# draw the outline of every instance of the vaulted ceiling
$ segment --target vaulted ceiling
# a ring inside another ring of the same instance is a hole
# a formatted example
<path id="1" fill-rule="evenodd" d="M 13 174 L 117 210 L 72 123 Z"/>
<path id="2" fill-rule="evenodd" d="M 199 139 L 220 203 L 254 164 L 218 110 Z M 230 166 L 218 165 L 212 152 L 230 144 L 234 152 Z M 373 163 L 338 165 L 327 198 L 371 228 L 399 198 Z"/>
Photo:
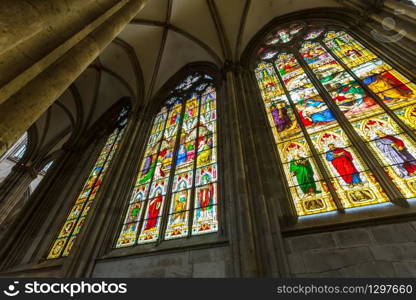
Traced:
<path id="1" fill-rule="evenodd" d="M 100 57 L 101 63 L 105 66 L 115 71 L 134 87 L 143 80 L 144 87 L 143 92 L 144 100 L 148 101 L 169 78 L 182 67 L 188 63 L 198 61 L 208 61 L 221 66 L 225 60 L 237 60 L 249 41 L 261 28 L 275 17 L 297 11 L 320 7 L 335 7 L 341 5 L 335 0 L 188 0 L 149 0 L 145 7 L 131 22 L 111 45 L 107 47 Z M 141 68 L 142 78 L 135 78 L 131 66 Z"/>
<path id="2" fill-rule="evenodd" d="M 93 63 L 34 125 L 42 142 L 42 148 L 54 144 L 53 149 L 57 148 L 74 132 L 80 134 L 89 128 L 108 108 L 122 97 L 129 96 L 141 104 L 151 101 L 152 97 L 169 78 L 185 65 L 192 62 L 203 61 L 212 62 L 220 68 L 226 60 L 237 61 L 247 44 L 260 29 L 274 18 L 286 14 L 302 10 L 321 7 L 340 7 L 338 0 L 149 0 L 143 9 Z"/>

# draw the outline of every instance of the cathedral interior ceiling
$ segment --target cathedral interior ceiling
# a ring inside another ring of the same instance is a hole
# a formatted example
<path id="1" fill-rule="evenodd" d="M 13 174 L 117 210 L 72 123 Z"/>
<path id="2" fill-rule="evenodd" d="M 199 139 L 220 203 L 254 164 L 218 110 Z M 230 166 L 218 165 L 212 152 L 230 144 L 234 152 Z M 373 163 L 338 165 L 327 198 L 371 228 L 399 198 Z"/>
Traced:
<path id="1" fill-rule="evenodd" d="M 141 104 L 148 102 L 170 77 L 186 64 L 199 61 L 212 62 L 220 67 L 225 60 L 237 60 L 252 37 L 266 24 L 276 17 L 301 10 L 322 7 L 339 7 L 337 0 L 183 0 L 150 0 L 144 8 L 94 62 L 34 125 L 38 136 L 44 146 L 60 137 L 59 145 L 68 140 L 75 128 L 77 135 L 85 131 L 112 105 L 121 98 L 127 96 L 134 98 Z"/>

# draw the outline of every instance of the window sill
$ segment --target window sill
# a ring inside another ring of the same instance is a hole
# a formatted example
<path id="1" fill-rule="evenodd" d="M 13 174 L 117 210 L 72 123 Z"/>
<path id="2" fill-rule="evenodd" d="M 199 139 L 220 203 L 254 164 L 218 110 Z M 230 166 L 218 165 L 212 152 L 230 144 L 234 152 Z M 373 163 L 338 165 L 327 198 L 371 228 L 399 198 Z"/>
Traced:
<path id="1" fill-rule="evenodd" d="M 347 209 L 343 212 L 331 212 L 314 215 L 299 217 L 296 223 L 292 225 L 288 224 L 282 228 L 282 232 L 283 236 L 291 236 L 335 230 L 370 225 L 378 225 L 407 220 L 412 220 L 416 219 L 416 198 L 406 200 L 409 202 L 409 207 L 405 208 L 400 207 L 390 202 L 362 207 Z"/>
<path id="2" fill-rule="evenodd" d="M 212 233 L 201 236 L 194 236 L 189 238 L 185 238 L 174 240 L 165 240 L 158 244 L 154 243 L 144 244 L 121 248 L 112 248 L 109 252 L 104 255 L 97 258 L 97 261 L 102 260 L 137 255 L 147 255 L 156 254 L 162 252 L 171 252 L 181 250 L 187 250 L 194 249 L 211 247 L 216 246 L 227 245 L 229 240 L 222 235 L 216 233 Z"/>

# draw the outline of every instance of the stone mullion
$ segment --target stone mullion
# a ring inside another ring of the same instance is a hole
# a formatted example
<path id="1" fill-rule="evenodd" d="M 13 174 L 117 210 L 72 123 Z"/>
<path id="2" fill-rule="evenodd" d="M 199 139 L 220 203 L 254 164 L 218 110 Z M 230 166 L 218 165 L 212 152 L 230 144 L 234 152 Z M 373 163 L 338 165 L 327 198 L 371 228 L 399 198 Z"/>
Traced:
<path id="1" fill-rule="evenodd" d="M 188 233 L 187 238 L 191 237 L 193 221 L 196 210 L 194 207 L 195 203 L 196 191 L 196 180 L 197 160 L 198 156 L 197 149 L 198 151 L 199 131 L 199 127 L 202 102 L 202 98 L 203 92 L 198 93 L 199 100 L 198 107 L 198 111 L 196 127 L 196 137 L 194 143 L 195 154 L 194 159 L 192 173 L 193 177 L 192 178 L 192 185 L 191 190 L 190 207 L 188 211 L 189 215 L 188 222 Z M 216 163 L 218 167 L 218 134 L 217 136 L 217 144 L 214 146 L 217 147 L 217 158 Z M 218 183 L 217 185 L 217 205 L 218 203 Z M 217 96 L 215 99 L 215 103 L 217 106 Z M 216 123 L 216 129 L 218 128 Z M 217 206 L 217 212 L 218 210 L 218 204 Z M 218 113 L 217 116 L 218 119 Z"/>
<path id="2" fill-rule="evenodd" d="M 274 70 L 285 93 L 288 98 L 291 107 L 298 123 L 306 140 L 313 157 L 318 166 L 325 181 L 332 197 L 336 205 L 338 211 L 344 212 L 344 209 L 340 200 L 331 182 L 330 177 L 327 172 L 312 141 L 306 128 L 302 122 L 298 113 L 295 105 L 291 97 L 291 95 L 286 86 L 279 72 L 276 67 L 274 61 L 272 63 Z M 289 194 L 290 196 L 290 191 Z"/>
<path id="3" fill-rule="evenodd" d="M 227 135 L 230 147 L 227 160 L 231 165 L 229 172 L 229 181 L 232 187 L 232 191 L 230 191 L 228 208 L 229 222 L 228 230 L 230 239 L 230 244 L 233 260 L 234 275 L 237 277 L 254 277 L 259 275 L 258 266 L 258 250 L 256 246 L 256 237 L 254 229 L 254 221 L 251 216 L 253 209 L 251 206 L 244 158 L 243 136 L 244 132 L 239 108 L 240 104 L 237 98 L 237 88 L 235 85 L 235 75 L 231 67 L 225 71 L 225 85 L 227 97 L 227 119 L 229 122 L 228 130 L 224 133 Z"/>
<path id="4" fill-rule="evenodd" d="M 258 146 L 257 136 L 258 126 L 262 127 L 268 126 L 267 119 L 263 122 L 252 121 L 255 102 L 259 100 L 258 93 L 257 84 L 250 75 L 255 75 L 252 71 L 245 69 L 238 73 L 240 88 L 242 95 L 241 99 L 244 104 L 244 112 L 248 129 L 251 134 L 245 135 L 248 141 L 249 149 L 247 149 L 247 160 L 251 156 L 255 157 L 255 161 L 250 164 L 250 168 L 255 170 L 251 175 L 251 198 L 253 202 L 253 214 L 255 221 L 256 230 L 258 231 L 257 238 L 260 259 L 263 265 L 262 276 L 286 276 L 290 273 L 287 265 L 284 261 L 285 254 L 282 250 L 283 242 L 281 239 L 281 230 L 279 220 L 273 209 L 271 209 L 274 205 L 271 200 L 275 198 L 272 193 L 266 193 L 270 192 L 264 182 L 266 177 L 268 177 L 268 172 L 262 168 L 268 162 L 264 158 L 266 149 Z M 261 118 L 261 111 L 255 114 Z"/>
<path id="5" fill-rule="evenodd" d="M 335 116 L 338 122 L 338 124 L 345 132 L 359 154 L 366 163 L 376 179 L 384 190 L 391 202 L 403 207 L 408 207 L 408 204 L 404 197 L 392 181 L 390 181 L 383 168 L 377 160 L 371 155 L 371 151 L 358 135 L 349 121 L 339 108 L 334 102 L 331 97 L 322 84 L 316 77 L 314 73 L 303 59 L 298 52 L 294 52 L 296 58 L 298 62 L 319 92 L 326 105 L 327 105 Z"/>
<path id="6" fill-rule="evenodd" d="M 359 83 L 362 88 L 371 95 L 372 98 L 376 100 L 376 101 L 391 118 L 400 126 L 403 131 L 407 134 L 414 140 L 416 140 L 416 133 L 409 128 L 379 97 L 376 93 L 375 93 L 365 84 L 363 82 L 352 70 L 348 68 L 342 60 L 337 56 L 326 46 L 324 42 L 321 41 L 320 43 L 323 48 L 340 64 L 355 81 Z"/>

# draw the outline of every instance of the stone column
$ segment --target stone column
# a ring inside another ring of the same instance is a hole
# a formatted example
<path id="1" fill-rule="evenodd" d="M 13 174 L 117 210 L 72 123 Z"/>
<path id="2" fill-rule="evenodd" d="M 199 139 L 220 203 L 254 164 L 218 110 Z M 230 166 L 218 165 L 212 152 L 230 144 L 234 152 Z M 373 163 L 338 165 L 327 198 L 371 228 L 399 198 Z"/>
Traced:
<path id="1" fill-rule="evenodd" d="M 2 32 L 0 39 L 0 56 L 6 52 L 21 45 L 35 36 L 42 33 L 48 26 L 52 27 L 56 27 L 56 23 L 60 23 L 68 14 L 79 13 L 80 9 L 85 9 L 86 6 L 91 6 L 88 1 L 80 0 L 75 0 L 70 3 L 65 0 L 57 0 L 51 1 L 47 0 L 27 1 L 3 0 L 0 4 L 0 21 Z"/>
<path id="2" fill-rule="evenodd" d="M 39 262 L 40 258 L 44 257 L 51 242 L 62 224 L 60 222 L 65 219 L 71 205 L 73 205 L 73 201 L 79 192 L 79 188 L 85 181 L 105 141 L 106 137 L 98 137 L 95 140 L 85 144 L 85 140 L 77 145 L 65 145 L 63 148 L 64 151 L 55 164 L 31 198 L 24 206 L 24 211 L 18 217 L 18 221 L 12 223 L 12 226 L 6 230 L 0 242 L 3 246 L 0 250 L 0 268 L 1 272 L 7 269 L 19 268 L 20 265 L 25 265 L 29 263 L 35 264 Z"/>
<path id="3" fill-rule="evenodd" d="M 253 215 L 257 229 L 256 240 L 258 247 L 259 255 L 262 261 L 263 267 L 263 272 L 262 276 L 269 277 L 287 277 L 289 272 L 282 234 L 282 229 L 281 224 L 286 224 L 293 221 L 295 217 L 290 207 L 289 200 L 284 188 L 285 183 L 285 179 L 279 171 L 280 160 L 277 159 L 274 151 L 276 146 L 274 138 L 269 126 L 269 121 L 265 113 L 263 105 L 262 97 L 258 88 L 256 79 L 253 71 L 248 68 L 242 68 L 239 75 L 239 83 L 244 94 L 243 100 L 245 108 L 245 132 L 250 133 L 244 135 L 244 144 L 246 148 L 246 159 L 248 167 L 251 171 L 249 180 L 252 192 L 250 199 L 253 203 Z"/>
<path id="4" fill-rule="evenodd" d="M 256 81 L 252 80 L 252 72 L 237 65 L 232 73 L 234 84 L 237 110 L 233 114 L 235 120 L 238 115 L 238 128 L 234 128 L 234 131 L 240 131 L 239 142 L 241 149 L 244 164 L 240 170 L 234 172 L 238 174 L 244 173 L 244 181 L 240 182 L 237 186 L 246 185 L 245 198 L 239 199 L 242 203 L 238 205 L 237 213 L 239 214 L 240 222 L 246 222 L 246 235 L 251 235 L 250 239 L 246 236 L 244 243 L 251 242 L 255 250 L 251 255 L 256 257 L 252 261 L 256 262 L 256 266 L 249 266 L 256 268 L 255 273 L 247 273 L 247 270 L 242 271 L 242 276 L 273 277 L 288 276 L 288 270 L 279 221 L 279 216 L 288 215 L 282 211 L 281 204 L 287 200 L 282 188 L 276 188 L 283 185 L 282 179 L 277 172 L 277 165 L 273 150 L 274 149 L 273 136 L 269 135 L 268 123 L 261 105 L 261 97 L 256 89 Z M 229 97 L 226 101 L 232 101 Z"/>
<path id="5" fill-rule="evenodd" d="M 244 130 L 244 111 L 243 104 L 245 100 L 241 85 L 238 79 L 238 69 L 231 65 L 226 65 L 222 99 L 224 99 L 223 111 L 218 112 L 224 115 L 221 127 L 224 128 L 223 133 L 223 139 L 228 141 L 223 149 L 224 153 L 224 170 L 228 170 L 224 176 L 224 181 L 230 183 L 225 192 L 225 199 L 227 199 L 225 210 L 227 218 L 226 228 L 230 240 L 231 254 L 234 262 L 233 269 L 236 277 L 259 277 L 263 273 L 261 259 L 257 247 L 256 238 L 256 228 L 252 204 L 250 197 L 250 186 L 249 182 L 244 150 L 244 140 L 243 136 L 247 134 Z"/>
<path id="6" fill-rule="evenodd" d="M 90 277 L 95 263 L 96 259 L 103 247 L 107 247 L 111 234 L 118 225 L 118 216 L 122 213 L 128 193 L 131 191 L 131 185 L 134 184 L 134 179 L 141 160 L 137 153 L 141 153 L 141 148 L 147 145 L 143 141 L 147 134 L 151 118 L 144 120 L 144 114 L 141 110 L 139 113 L 133 114 L 129 117 L 129 122 L 118 149 L 106 175 L 103 180 L 100 190 L 97 194 L 88 217 L 85 222 L 83 228 L 75 242 L 68 257 L 66 257 L 60 272 L 62 277 Z"/>
<path id="7" fill-rule="evenodd" d="M 2 5 L 11 5 L 5 9 L 0 9 L 0 21 L 6 33 L 0 42 L 0 155 L 4 153 L 29 126 L 33 124 L 46 110 L 124 28 L 132 18 L 136 15 L 148 0 L 104 0 L 88 1 L 40 0 L 14 1 L 2 1 Z M 10 11 L 22 11 L 23 15 L 27 17 L 26 24 L 34 29 L 32 34 L 27 34 L 27 26 L 13 27 L 15 19 L 10 15 Z M 15 46 L 10 48 L 4 44 Z"/>
<path id="8" fill-rule="evenodd" d="M 0 186 L 0 231 L 4 231 L 3 225 L 4 222 L 13 211 L 16 208 L 33 179 L 37 176 L 38 172 L 32 167 L 27 165 L 22 165 L 18 163 L 13 167 L 12 171 Z"/>

